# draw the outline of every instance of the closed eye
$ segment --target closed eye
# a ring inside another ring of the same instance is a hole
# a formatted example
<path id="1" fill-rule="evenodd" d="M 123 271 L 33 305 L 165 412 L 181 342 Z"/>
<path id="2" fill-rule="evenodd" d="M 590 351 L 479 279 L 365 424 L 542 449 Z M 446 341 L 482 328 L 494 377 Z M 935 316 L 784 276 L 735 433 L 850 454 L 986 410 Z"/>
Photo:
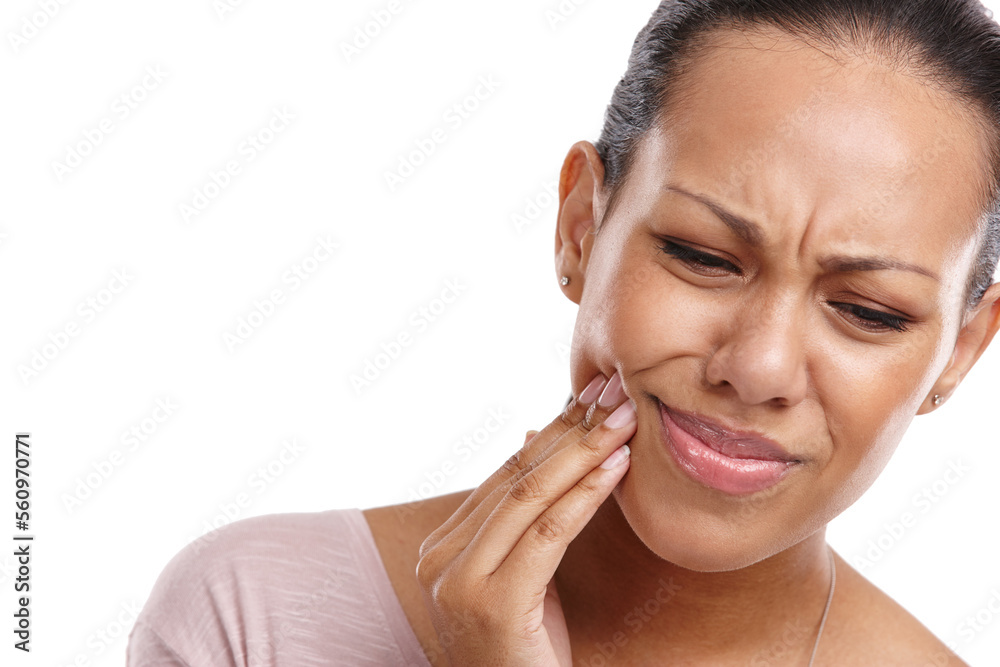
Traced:
<path id="1" fill-rule="evenodd" d="M 742 275 L 742 271 L 732 263 L 718 256 L 696 250 L 688 246 L 682 245 L 665 238 L 660 238 L 662 245 L 658 246 L 659 250 L 672 257 L 676 258 L 694 272 L 704 275 L 718 275 L 731 274 Z"/>
<path id="2" fill-rule="evenodd" d="M 659 237 L 661 244 L 657 248 L 664 253 L 678 260 L 693 272 L 710 277 L 730 275 L 742 275 L 741 269 L 727 260 L 712 254 L 699 251 L 666 238 Z M 912 321 L 902 316 L 852 303 L 830 301 L 829 304 L 841 312 L 844 318 L 859 328 L 868 332 L 879 333 L 894 331 L 899 332 L 907 332 Z"/>
<path id="3" fill-rule="evenodd" d="M 828 302 L 845 314 L 846 318 L 860 328 L 876 333 L 890 331 L 904 332 L 908 330 L 908 326 L 911 322 L 906 318 L 889 313 L 864 307 L 856 304 L 835 302 Z"/>

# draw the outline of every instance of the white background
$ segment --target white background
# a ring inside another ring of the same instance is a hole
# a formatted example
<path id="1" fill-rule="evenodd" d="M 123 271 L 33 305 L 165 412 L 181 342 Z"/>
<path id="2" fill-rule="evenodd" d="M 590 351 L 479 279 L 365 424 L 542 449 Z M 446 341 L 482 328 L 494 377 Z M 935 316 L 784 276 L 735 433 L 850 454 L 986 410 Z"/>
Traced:
<path id="1" fill-rule="evenodd" d="M 577 307 L 561 295 L 553 265 L 555 185 L 564 155 L 575 140 L 597 140 L 605 109 L 637 33 L 657 4 L 654 0 L 581 1 L 555 26 L 545 16 L 557 2 L 408 1 L 362 52 L 348 59 L 341 49 L 385 2 L 246 1 L 222 13 L 211 0 L 146 3 L 105 0 L 67 3 L 45 21 L 36 2 L 8 0 L 2 13 L 0 163 L 0 313 L 0 433 L 11 444 L 18 429 L 32 432 L 33 651 L 29 658 L 11 648 L 13 547 L 0 550 L 3 663 L 122 665 L 133 605 L 141 605 L 166 561 L 213 523 L 262 514 L 384 505 L 475 487 L 521 445 L 525 431 L 551 422 L 569 395 L 568 350 Z M 958 626 L 1000 593 L 995 489 L 1000 457 L 995 419 L 1000 350 L 989 350 L 951 401 L 934 415 L 918 417 L 876 486 L 828 528 L 833 548 L 856 564 L 881 539 L 877 562 L 859 569 L 976 666 L 1000 654 L 1000 617 L 969 639 Z M 447 138 L 406 181 L 391 191 L 383 177 L 439 127 Z M 232 351 L 224 339 L 276 288 L 285 300 Z M 412 338 L 361 392 L 350 380 L 402 333 Z M 241 169 L 190 221 L 180 213 L 232 159 Z M 508 415 L 504 425 L 468 457 L 453 446 L 485 425 L 492 409 Z M 491 76 L 498 85 L 458 127 L 445 114 Z M 251 161 L 245 142 L 268 126 L 277 108 L 295 117 Z M 112 130 L 68 173 L 53 167 L 101 127 Z M 450 280 L 463 288 L 424 328 L 412 319 L 438 299 Z M 7 448 L 2 498 L 12 504 L 13 447 Z M 925 512 L 913 497 L 936 483 L 942 497 Z M 287 465 L 274 462 L 291 438 L 303 450 Z M 917 519 L 897 540 L 888 529 L 908 511 Z M 298 287 L 283 278 L 294 266 L 315 269 Z M 50 355 L 36 376 L 21 377 L 36 352 Z M 177 406 L 161 424 L 152 420 L 158 399 Z M 953 485 L 942 481 L 952 462 L 969 468 Z M 318 237 L 340 246 L 313 263 Z M 142 441 L 121 440 L 131 428 L 147 428 Z M 270 465 L 275 475 L 262 484 L 257 471 Z M 92 314 L 87 299 L 104 300 Z M 78 336 L 59 336 L 75 323 Z M 32 35 L 15 46 L 10 35 Z"/>

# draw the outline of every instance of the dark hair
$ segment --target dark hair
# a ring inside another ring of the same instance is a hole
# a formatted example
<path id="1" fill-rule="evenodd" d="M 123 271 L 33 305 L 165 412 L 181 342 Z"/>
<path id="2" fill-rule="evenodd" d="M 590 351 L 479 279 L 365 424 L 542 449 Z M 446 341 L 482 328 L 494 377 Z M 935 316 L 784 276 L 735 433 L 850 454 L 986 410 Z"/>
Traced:
<path id="1" fill-rule="evenodd" d="M 723 29 L 777 28 L 804 40 L 843 50 L 877 54 L 898 67 L 912 69 L 931 82 L 954 94 L 958 101 L 974 111 L 989 145 L 990 174 L 985 175 L 979 249 L 966 289 L 966 308 L 977 305 L 990 285 L 1000 256 L 1000 27 L 978 0 L 663 0 L 634 42 L 626 73 L 616 87 L 605 115 L 603 130 L 595 146 L 605 165 L 604 186 L 611 191 L 607 214 L 612 211 L 635 158 L 635 148 L 649 129 L 683 101 L 681 87 L 675 86 L 709 35 Z"/>

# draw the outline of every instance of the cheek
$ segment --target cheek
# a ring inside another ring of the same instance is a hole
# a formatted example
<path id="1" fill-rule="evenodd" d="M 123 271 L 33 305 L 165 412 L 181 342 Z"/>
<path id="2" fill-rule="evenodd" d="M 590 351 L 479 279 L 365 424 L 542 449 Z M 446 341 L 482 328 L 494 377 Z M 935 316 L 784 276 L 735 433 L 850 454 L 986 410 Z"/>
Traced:
<path id="1" fill-rule="evenodd" d="M 887 464 L 934 381 L 933 364 L 928 363 L 928 352 L 915 345 L 906 345 L 892 349 L 858 345 L 846 345 L 831 334 L 816 337 L 808 356 L 813 360 L 810 379 L 830 438 L 829 467 L 823 474 L 827 478 L 832 509 L 838 514 L 852 504 L 871 486 Z"/>
<path id="2" fill-rule="evenodd" d="M 693 406 L 739 408 L 732 387 L 707 384 L 705 370 L 713 355 L 763 336 L 778 342 L 799 339 L 796 349 L 809 376 L 806 398 L 786 411 L 786 431 L 811 440 L 805 449 L 817 455 L 816 465 L 803 480 L 775 498 L 765 495 L 746 507 L 724 503 L 681 480 L 665 492 L 663 462 L 652 450 L 659 446 L 658 423 L 648 415 L 635 443 L 633 468 L 614 494 L 634 530 L 654 553 L 695 569 L 726 569 L 767 556 L 810 535 L 856 501 L 884 468 L 936 376 L 934 361 L 942 355 L 925 344 L 934 332 L 891 346 L 856 340 L 826 319 L 822 309 L 805 306 L 800 318 L 771 318 L 746 295 L 714 293 L 684 281 L 665 267 L 655 252 L 635 242 L 620 254 L 595 247 L 574 332 L 572 359 L 574 393 L 578 394 L 598 370 L 609 376 L 619 367 L 628 378 L 644 371 L 643 389 L 662 388 L 665 394 Z M 801 329 L 788 338 L 779 335 L 780 322 L 796 322 Z M 752 354 L 739 363 L 754 364 Z"/>
<path id="3" fill-rule="evenodd" d="M 712 294 L 679 278 L 663 265 L 655 252 L 633 240 L 619 256 L 606 250 L 621 241 L 612 238 L 611 243 L 595 246 L 575 327 L 572 354 L 574 392 L 580 392 L 598 370 L 608 376 L 621 367 L 629 375 L 662 366 L 665 373 L 672 360 L 683 364 L 672 369 L 686 377 L 687 393 L 706 389 L 704 370 L 714 353 L 753 337 L 763 328 L 782 346 L 789 339 L 772 331 L 779 324 L 767 314 L 767 307 L 751 305 L 746 295 Z M 809 309 L 805 318 L 791 318 L 803 328 L 790 337 L 802 340 L 799 350 L 808 375 L 807 405 L 796 406 L 798 414 L 809 414 L 818 438 L 832 444 L 831 459 L 844 475 L 875 476 L 884 466 L 946 361 L 943 349 L 935 349 L 927 342 L 939 338 L 939 330 L 911 334 L 894 344 L 882 344 L 855 339 L 828 319 L 829 315 L 820 306 L 802 306 Z M 862 464 L 871 471 L 858 471 Z"/>
<path id="4" fill-rule="evenodd" d="M 726 310 L 723 304 L 713 302 L 674 276 L 646 252 L 640 250 L 611 262 L 601 262 L 595 269 L 607 269 L 599 273 L 588 271 L 587 281 L 574 332 L 573 356 L 574 388 L 582 388 L 589 379 L 582 376 L 589 370 L 611 373 L 618 367 L 630 374 L 656 366 L 676 357 L 707 358 L 711 337 L 704 334 L 724 319 Z"/>

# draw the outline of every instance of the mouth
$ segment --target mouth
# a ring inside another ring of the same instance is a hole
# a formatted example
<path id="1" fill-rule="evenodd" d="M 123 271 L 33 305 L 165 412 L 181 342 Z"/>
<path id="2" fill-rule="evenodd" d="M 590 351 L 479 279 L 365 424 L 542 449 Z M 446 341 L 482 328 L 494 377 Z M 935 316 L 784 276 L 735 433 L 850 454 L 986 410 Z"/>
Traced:
<path id="1" fill-rule="evenodd" d="M 746 495 L 767 489 L 777 484 L 802 462 L 775 442 L 757 434 L 730 430 L 718 424 L 692 414 L 669 408 L 657 399 L 661 417 L 661 436 L 665 447 L 680 469 L 697 482 L 714 489 L 732 495 Z"/>

